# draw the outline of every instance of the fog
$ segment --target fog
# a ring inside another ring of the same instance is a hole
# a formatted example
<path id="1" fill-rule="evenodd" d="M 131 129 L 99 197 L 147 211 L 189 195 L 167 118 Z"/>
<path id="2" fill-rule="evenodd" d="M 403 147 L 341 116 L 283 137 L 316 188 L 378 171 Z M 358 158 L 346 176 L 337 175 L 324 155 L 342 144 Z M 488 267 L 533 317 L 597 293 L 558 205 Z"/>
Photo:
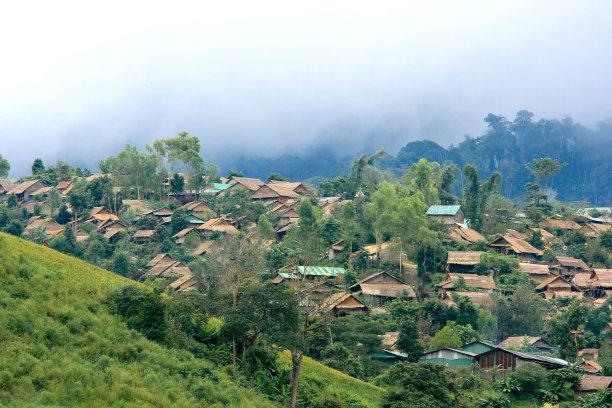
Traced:
<path id="1" fill-rule="evenodd" d="M 311 146 L 328 145 L 341 155 L 385 147 L 392 153 L 411 140 L 430 139 L 444 145 L 461 142 L 465 134 L 480 135 L 484 128 L 483 118 L 490 112 L 512 118 L 518 110 L 528 109 L 539 118 L 570 116 L 587 127 L 611 116 L 612 80 L 611 26 L 612 2 L 595 1 L 503 1 L 357 2 L 353 1 L 285 2 L 166 2 L 158 6 L 147 3 L 105 2 L 96 7 L 84 2 L 17 2 L 3 6 L 0 15 L 0 153 L 11 162 L 11 178 L 27 174 L 34 158 L 40 157 L 49 165 L 59 158 L 94 170 L 96 162 L 119 151 L 128 143 L 140 146 L 185 130 L 201 138 L 205 160 L 222 164 L 235 155 L 274 157 L 283 153 L 297 154 Z"/>

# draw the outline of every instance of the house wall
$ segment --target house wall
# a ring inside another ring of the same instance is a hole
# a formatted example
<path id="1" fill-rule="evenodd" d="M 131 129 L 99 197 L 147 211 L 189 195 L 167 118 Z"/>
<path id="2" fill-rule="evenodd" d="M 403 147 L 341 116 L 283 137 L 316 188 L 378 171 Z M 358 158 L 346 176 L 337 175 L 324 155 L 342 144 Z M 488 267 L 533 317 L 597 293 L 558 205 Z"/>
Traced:
<path id="1" fill-rule="evenodd" d="M 477 357 L 481 368 L 485 369 L 489 369 L 499 365 L 503 369 L 514 370 L 520 363 L 517 358 L 517 357 L 509 353 L 507 353 L 501 350 L 495 350 L 485 355 Z"/>

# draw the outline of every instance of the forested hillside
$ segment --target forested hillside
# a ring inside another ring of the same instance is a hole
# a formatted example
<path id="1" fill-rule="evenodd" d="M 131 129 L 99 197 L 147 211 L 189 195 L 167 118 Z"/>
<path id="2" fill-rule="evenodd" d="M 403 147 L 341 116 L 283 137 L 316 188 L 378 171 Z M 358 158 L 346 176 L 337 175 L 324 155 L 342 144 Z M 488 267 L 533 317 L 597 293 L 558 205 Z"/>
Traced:
<path id="1" fill-rule="evenodd" d="M 533 158 L 550 157 L 569 165 L 553 178 L 552 187 L 562 201 L 587 201 L 595 205 L 609 205 L 612 200 L 612 166 L 609 159 L 612 155 L 612 124 L 609 120 L 600 122 L 595 129 L 587 128 L 569 118 L 533 120 L 533 113 L 522 110 L 511 120 L 498 115 L 490 114 L 484 119 L 488 126 L 486 132 L 478 137 L 468 137 L 458 145 L 445 148 L 431 140 L 421 140 L 408 143 L 394 156 L 390 156 L 378 162 L 377 167 L 390 171 L 399 178 L 413 164 L 422 158 L 442 164 L 453 163 L 461 167 L 468 163 L 474 164 L 479 173 L 486 177 L 496 170 L 504 175 L 502 192 L 506 197 L 519 198 L 523 193 L 523 185 L 532 178 L 525 167 Z M 281 170 L 284 176 L 294 179 L 317 181 L 322 179 L 348 175 L 352 158 L 334 154 L 330 149 L 324 146 L 302 155 L 285 155 L 272 159 L 238 157 L 231 162 L 231 166 L 255 177 L 265 178 L 270 173 Z M 372 140 L 371 151 L 384 148 Z"/>

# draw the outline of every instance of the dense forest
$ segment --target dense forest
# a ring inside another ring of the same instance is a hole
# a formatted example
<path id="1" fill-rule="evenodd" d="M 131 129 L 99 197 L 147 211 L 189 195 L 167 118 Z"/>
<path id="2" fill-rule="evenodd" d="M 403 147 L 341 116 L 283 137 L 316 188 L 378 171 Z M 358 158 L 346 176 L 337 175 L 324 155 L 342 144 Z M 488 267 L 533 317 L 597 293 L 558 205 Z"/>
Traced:
<path id="1" fill-rule="evenodd" d="M 504 177 L 502 192 L 506 197 L 517 198 L 522 195 L 522 186 L 532 178 L 525 166 L 534 158 L 549 157 L 569 165 L 555 176 L 551 185 L 561 201 L 587 201 L 595 205 L 609 205 L 612 200 L 612 165 L 609 160 L 612 155 L 612 122 L 608 120 L 600 122 L 595 129 L 587 128 L 569 118 L 533 120 L 534 114 L 522 109 L 512 121 L 500 115 L 489 114 L 484 120 L 488 126 L 486 132 L 480 137 L 467 137 L 461 143 L 445 148 L 430 140 L 413 141 L 407 144 L 394 156 L 389 156 L 378 162 L 377 167 L 391 172 L 399 177 L 413 164 L 422 158 L 442 164 L 453 163 L 462 168 L 467 162 L 475 165 L 480 174 L 486 177 L 495 171 L 501 172 Z M 353 157 L 337 157 L 330 149 L 323 147 L 307 152 L 304 156 L 284 155 L 274 159 L 238 157 L 231 165 L 254 177 L 262 178 L 279 169 L 289 178 L 316 182 L 324 178 L 348 175 Z M 373 144 L 373 151 L 381 147 Z"/>

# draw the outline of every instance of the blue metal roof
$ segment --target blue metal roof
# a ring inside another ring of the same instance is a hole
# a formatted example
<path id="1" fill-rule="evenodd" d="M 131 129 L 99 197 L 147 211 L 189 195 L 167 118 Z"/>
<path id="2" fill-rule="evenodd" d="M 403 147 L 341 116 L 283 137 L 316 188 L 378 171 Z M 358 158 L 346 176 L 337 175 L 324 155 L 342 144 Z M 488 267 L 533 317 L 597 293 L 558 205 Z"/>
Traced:
<path id="1" fill-rule="evenodd" d="M 427 210 L 426 215 L 448 215 L 453 216 L 457 214 L 461 207 L 460 205 L 433 205 Z"/>

